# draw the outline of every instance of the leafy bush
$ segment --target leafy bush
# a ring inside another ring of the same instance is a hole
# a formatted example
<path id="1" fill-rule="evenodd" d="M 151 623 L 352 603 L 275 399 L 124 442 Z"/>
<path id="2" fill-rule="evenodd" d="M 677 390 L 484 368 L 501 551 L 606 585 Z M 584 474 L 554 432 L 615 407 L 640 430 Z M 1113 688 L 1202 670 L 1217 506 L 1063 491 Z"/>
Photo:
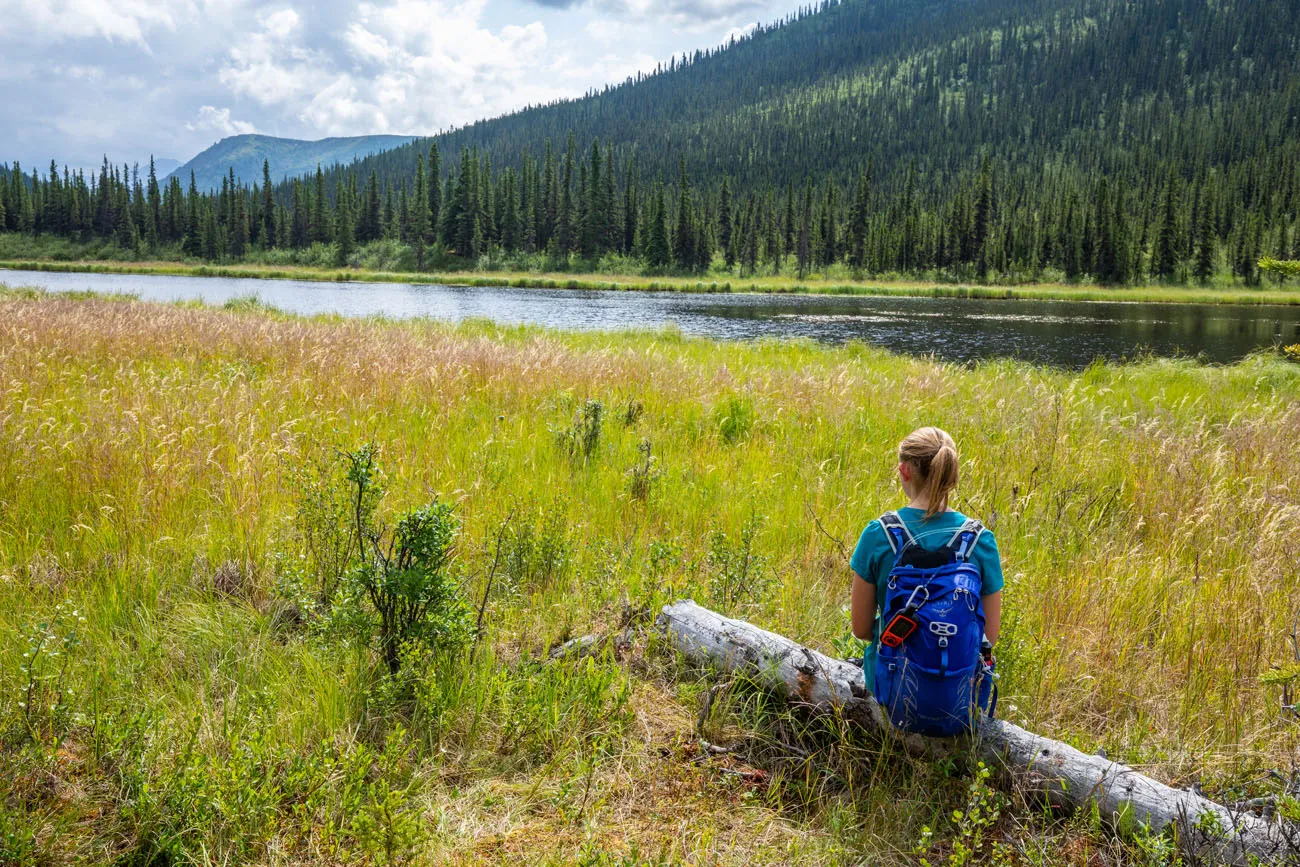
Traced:
<path id="1" fill-rule="evenodd" d="M 286 591 L 319 616 L 325 632 L 375 647 L 391 676 L 397 674 L 408 650 L 455 651 L 467 644 L 472 632 L 470 611 L 452 569 L 459 524 L 451 505 L 436 500 L 402 515 L 390 531 L 378 522 L 377 511 L 384 494 L 383 474 L 378 462 L 378 448 L 368 443 L 354 450 L 340 453 L 336 464 L 318 464 L 298 472 L 299 492 L 295 537 L 299 546 L 298 557 L 281 559 L 288 573 L 282 583 Z"/>
<path id="2" fill-rule="evenodd" d="M 604 413 L 604 405 L 600 400 L 588 399 L 576 412 L 570 426 L 554 430 L 557 444 L 572 460 L 584 462 L 592 457 L 599 445 L 601 439 Z"/>
<path id="3" fill-rule="evenodd" d="M 1293 362 L 1300 363 L 1300 343 L 1283 347 L 1282 352 L 1284 357 Z"/>
<path id="4" fill-rule="evenodd" d="M 391 675 L 400 670 L 403 651 L 409 645 L 445 650 L 465 644 L 470 636 L 470 612 L 450 571 L 459 524 L 450 505 L 436 501 L 405 514 L 390 533 L 374 520 L 374 505 L 379 499 L 377 449 L 372 445 L 366 445 L 345 455 L 350 501 L 356 504 L 353 535 L 357 544 L 356 564 L 344 575 L 335 608 L 340 621 L 361 638 L 372 637 Z"/>
<path id="5" fill-rule="evenodd" d="M 625 427 L 631 427 L 636 425 L 640 420 L 644 413 L 644 403 L 640 400 L 634 398 L 629 400 L 625 408 L 622 420 Z"/>
<path id="6" fill-rule="evenodd" d="M 949 853 L 942 863 L 948 867 L 963 867 L 970 864 L 1008 865 L 1013 862 L 1010 848 L 1004 843 L 991 839 L 991 834 L 1006 807 L 1005 800 L 989 785 L 990 771 L 981 761 L 968 790 L 968 799 L 964 810 L 955 810 L 952 815 L 955 835 L 944 844 Z M 927 856 L 937 848 L 932 829 L 925 825 L 914 851 L 918 863 L 924 867 L 935 865 Z"/>
<path id="7" fill-rule="evenodd" d="M 746 597 L 755 602 L 761 599 L 772 579 L 767 558 L 755 552 L 755 540 L 762 523 L 761 516 L 751 515 L 735 539 L 720 529 L 712 534 L 706 560 L 710 571 L 710 588 L 712 601 L 724 610 L 732 609 Z"/>
<path id="8" fill-rule="evenodd" d="M 658 460 L 652 453 L 653 449 L 651 441 L 645 437 L 638 446 L 639 459 L 627 472 L 627 488 L 631 498 L 644 503 L 648 500 L 655 482 L 662 475 L 658 465 Z"/>
<path id="9" fill-rule="evenodd" d="M 524 586 L 546 586 L 563 575 L 570 565 L 572 553 L 568 526 L 560 503 L 556 502 L 546 509 L 538 509 L 534 520 L 520 520 L 513 517 L 503 529 L 501 557 L 502 589 L 508 593 Z"/>

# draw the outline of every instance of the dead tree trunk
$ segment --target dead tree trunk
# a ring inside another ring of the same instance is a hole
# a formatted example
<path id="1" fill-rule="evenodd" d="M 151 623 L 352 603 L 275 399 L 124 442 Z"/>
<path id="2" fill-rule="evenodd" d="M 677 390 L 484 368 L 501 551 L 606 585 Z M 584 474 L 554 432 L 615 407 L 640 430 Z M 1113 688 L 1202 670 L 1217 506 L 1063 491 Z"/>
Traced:
<path id="1" fill-rule="evenodd" d="M 1235 812 L 1192 792 L 1176 789 L 1104 757 L 1085 754 L 1064 743 L 1042 737 L 1003 720 L 989 720 L 981 728 L 972 747 L 988 767 L 1004 770 L 1019 788 L 1045 797 L 1056 807 L 1071 810 L 1092 804 L 1116 826 L 1147 825 L 1156 832 L 1173 825 L 1186 851 L 1219 864 L 1300 864 L 1300 835 L 1283 822 Z M 752 678 L 796 703 L 816 711 L 837 713 L 858 724 L 892 732 L 909 751 L 936 754 L 972 746 L 967 742 L 930 739 L 895 732 L 864 685 L 861 669 L 851 663 L 837 660 L 743 621 L 727 618 L 687 600 L 664 607 L 657 626 L 677 650 L 693 661 Z"/>

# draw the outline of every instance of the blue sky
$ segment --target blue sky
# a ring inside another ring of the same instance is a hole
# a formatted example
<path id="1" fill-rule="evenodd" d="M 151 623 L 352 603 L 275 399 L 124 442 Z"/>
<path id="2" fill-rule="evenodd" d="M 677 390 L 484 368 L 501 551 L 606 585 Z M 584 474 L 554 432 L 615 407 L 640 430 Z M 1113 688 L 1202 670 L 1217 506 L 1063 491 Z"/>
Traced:
<path id="1" fill-rule="evenodd" d="M 0 117 L 0 161 L 47 167 L 51 158 L 74 167 L 97 166 L 104 154 L 117 163 L 147 160 L 150 155 L 184 161 L 224 136 L 248 132 L 302 138 L 375 133 L 425 134 L 619 80 L 682 52 L 713 45 L 758 23 L 777 19 L 799 6 L 789 0 L 390 0 L 263 3 L 243 0 L 0 0 L 0 84 L 7 105 Z"/>

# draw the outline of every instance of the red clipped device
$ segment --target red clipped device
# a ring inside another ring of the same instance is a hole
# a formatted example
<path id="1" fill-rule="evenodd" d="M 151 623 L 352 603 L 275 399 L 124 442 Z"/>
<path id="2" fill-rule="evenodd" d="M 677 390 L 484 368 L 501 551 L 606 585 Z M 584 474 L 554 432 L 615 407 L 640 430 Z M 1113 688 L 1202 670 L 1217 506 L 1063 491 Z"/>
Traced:
<path id="1" fill-rule="evenodd" d="M 885 628 L 881 635 L 881 643 L 890 648 L 899 648 L 918 628 L 918 624 L 913 618 L 916 609 L 909 607 L 897 614 Z"/>

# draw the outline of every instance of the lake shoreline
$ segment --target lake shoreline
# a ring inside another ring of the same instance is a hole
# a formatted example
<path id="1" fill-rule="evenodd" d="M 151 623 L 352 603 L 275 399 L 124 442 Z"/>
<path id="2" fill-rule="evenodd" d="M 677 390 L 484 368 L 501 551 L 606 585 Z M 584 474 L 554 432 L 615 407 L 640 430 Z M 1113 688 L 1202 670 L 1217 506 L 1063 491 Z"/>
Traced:
<path id="1" fill-rule="evenodd" d="M 669 329 L 685 335 L 720 340 L 808 339 L 831 344 L 858 341 L 910 356 L 932 356 L 959 363 L 1009 357 L 1075 371 L 1099 359 L 1120 362 L 1146 356 L 1195 358 L 1210 363 L 1229 363 L 1266 348 L 1300 342 L 1300 306 L 1180 304 L 1025 299 L 1013 305 L 999 299 L 923 296 L 883 296 L 740 292 L 586 291 L 563 287 L 555 289 L 348 281 L 264 280 L 249 277 L 56 271 L 50 270 L 0 273 L 0 283 L 44 293 L 128 297 L 151 302 L 199 303 L 217 308 L 276 310 L 287 314 L 402 319 L 425 318 L 450 322 L 483 319 L 504 327 L 535 326 L 558 331 L 614 332 Z"/>
<path id="2" fill-rule="evenodd" d="M 626 292 L 656 291 L 686 294 L 787 295 L 865 297 L 925 297 L 994 300 L 1068 301 L 1115 303 L 1200 304 L 1239 306 L 1300 306 L 1300 289 L 1225 289 L 1165 286 L 1111 288 L 1097 285 L 1033 284 L 1010 286 L 898 281 L 791 281 L 782 278 L 700 279 L 609 274 L 570 275 L 558 273 L 492 272 L 441 272 L 419 273 L 316 268 L 308 266 L 267 267 L 252 265 L 191 265 L 169 262 L 121 262 L 106 260 L 59 261 L 46 259 L 0 260 L 0 271 L 34 271 L 54 273 L 126 274 L 369 284 L 399 284 Z"/>

